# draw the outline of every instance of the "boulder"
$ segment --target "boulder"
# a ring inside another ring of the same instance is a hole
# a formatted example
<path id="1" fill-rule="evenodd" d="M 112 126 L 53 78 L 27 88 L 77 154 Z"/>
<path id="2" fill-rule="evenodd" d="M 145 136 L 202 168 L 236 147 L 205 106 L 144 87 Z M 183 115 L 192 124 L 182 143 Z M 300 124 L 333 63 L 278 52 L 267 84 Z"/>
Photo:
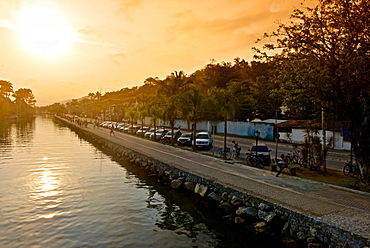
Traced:
<path id="1" fill-rule="evenodd" d="M 182 185 L 183 183 L 184 182 L 178 179 L 175 179 L 171 181 L 171 188 L 176 189 L 180 188 Z"/>
<path id="2" fill-rule="evenodd" d="M 207 192 L 208 188 L 208 187 L 204 185 L 197 183 L 199 184 L 196 184 L 194 191 L 197 195 L 198 194 L 202 196 L 205 196 Z"/>
<path id="3" fill-rule="evenodd" d="M 268 204 L 263 202 L 259 204 L 258 208 L 263 211 L 269 211 L 273 208 Z"/>
<path id="4" fill-rule="evenodd" d="M 242 218 L 237 216 L 236 218 L 235 216 L 234 223 L 237 224 L 244 224 L 245 222 L 246 221 Z"/>
<path id="5" fill-rule="evenodd" d="M 218 207 L 222 210 L 226 212 L 229 212 L 233 210 L 234 206 L 227 202 L 224 202 L 218 205 Z"/>
<path id="6" fill-rule="evenodd" d="M 247 217 L 252 217 L 254 218 L 258 216 L 258 210 L 252 207 L 239 207 L 237 211 L 236 212 L 237 215 L 239 215 Z"/>
<path id="7" fill-rule="evenodd" d="M 263 222 L 259 222 L 254 225 L 254 228 L 257 233 L 259 233 L 266 232 L 267 226 L 267 224 L 266 223 L 262 221 Z"/>
<path id="8" fill-rule="evenodd" d="M 272 212 L 271 213 L 259 210 L 258 213 L 258 217 L 263 220 L 267 222 L 268 223 L 272 221 L 276 216 L 276 213 Z"/>
<path id="9" fill-rule="evenodd" d="M 248 207 L 245 209 L 245 213 L 250 216 L 253 217 L 258 217 L 258 210 L 253 207 Z"/>
<path id="10" fill-rule="evenodd" d="M 217 202 L 221 202 L 222 198 L 221 200 L 221 196 L 220 196 L 214 192 L 212 192 L 206 197 L 209 199 Z"/>
<path id="11" fill-rule="evenodd" d="M 229 197 L 229 194 L 227 192 L 223 192 L 221 195 L 222 200 L 227 201 Z"/>
<path id="12" fill-rule="evenodd" d="M 242 200 L 238 197 L 234 195 L 233 195 L 231 200 L 231 204 L 235 205 L 233 206 L 238 206 L 243 204 Z"/>
<path id="13" fill-rule="evenodd" d="M 322 244 L 318 243 L 309 243 L 307 247 L 310 248 L 324 248 L 324 246 Z"/>
<path id="14" fill-rule="evenodd" d="M 193 182 L 184 182 L 183 185 L 184 188 L 189 191 L 195 192 L 195 190 L 196 184 Z"/>
<path id="15" fill-rule="evenodd" d="M 287 235 L 285 236 L 289 235 L 290 232 L 289 231 L 290 226 L 289 222 L 285 222 L 285 223 L 282 229 L 281 234 L 283 235 Z"/>

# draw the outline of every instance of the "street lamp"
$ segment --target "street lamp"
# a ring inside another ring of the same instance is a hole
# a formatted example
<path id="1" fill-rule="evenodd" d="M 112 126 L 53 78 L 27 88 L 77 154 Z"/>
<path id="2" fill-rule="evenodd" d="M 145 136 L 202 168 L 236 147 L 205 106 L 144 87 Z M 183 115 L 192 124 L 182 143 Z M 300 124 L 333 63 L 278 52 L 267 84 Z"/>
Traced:
<path id="1" fill-rule="evenodd" d="M 256 140 L 256 155 L 257 157 L 258 144 L 258 140 L 260 133 L 257 129 L 254 134 L 255 134 Z"/>

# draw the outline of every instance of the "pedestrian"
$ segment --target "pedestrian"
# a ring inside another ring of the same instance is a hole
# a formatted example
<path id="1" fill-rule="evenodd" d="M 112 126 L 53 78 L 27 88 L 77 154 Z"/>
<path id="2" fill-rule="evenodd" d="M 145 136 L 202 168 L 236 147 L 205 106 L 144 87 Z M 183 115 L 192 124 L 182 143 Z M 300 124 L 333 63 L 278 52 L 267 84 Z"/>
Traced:
<path id="1" fill-rule="evenodd" d="M 289 168 L 288 167 L 289 162 L 287 157 L 282 153 L 283 154 L 280 154 L 281 161 L 278 162 L 277 165 L 280 169 L 276 175 L 277 178 L 285 168 Z"/>
<path id="2" fill-rule="evenodd" d="M 111 135 L 115 136 L 114 131 L 114 126 L 112 123 L 110 131 L 110 137 Z"/>

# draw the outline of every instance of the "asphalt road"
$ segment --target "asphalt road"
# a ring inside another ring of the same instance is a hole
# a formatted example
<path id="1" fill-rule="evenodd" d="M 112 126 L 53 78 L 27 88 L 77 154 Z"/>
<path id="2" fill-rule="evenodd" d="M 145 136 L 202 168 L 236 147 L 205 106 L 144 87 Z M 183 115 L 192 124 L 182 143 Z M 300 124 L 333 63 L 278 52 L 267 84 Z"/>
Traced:
<path id="1" fill-rule="evenodd" d="M 345 163 L 350 160 L 350 155 L 349 151 L 329 150 L 327 157 L 326 164 L 327 162 L 327 168 L 333 169 L 342 170 Z M 233 148 L 232 140 L 236 141 L 242 149 L 240 155 L 240 160 L 245 160 L 246 154 L 251 147 L 256 144 L 256 139 L 250 138 L 231 137 L 227 137 L 227 147 Z M 269 141 L 259 140 L 258 143 L 260 144 L 262 143 L 268 146 L 271 151 L 271 158 L 275 158 L 276 154 L 278 156 L 282 153 L 286 154 L 293 153 L 293 147 L 291 144 L 283 143 L 278 143 L 276 152 L 276 143 Z M 223 147 L 224 141 L 224 137 L 220 135 L 215 135 L 214 140 L 214 146 L 215 148 L 219 147 Z"/>
<path id="2" fill-rule="evenodd" d="M 327 168 L 339 170 L 342 170 L 346 162 L 350 160 L 350 155 L 349 151 L 331 150 L 328 153 L 326 162 Z M 240 159 L 245 161 L 247 152 L 257 141 L 253 138 L 249 138 L 235 137 L 227 136 L 227 147 L 233 148 L 232 140 L 236 141 L 242 149 L 240 155 Z M 259 140 L 259 143 L 265 143 L 271 151 L 271 158 L 278 157 L 280 153 L 288 154 L 289 153 L 293 153 L 293 148 L 291 144 L 283 143 L 278 143 L 276 150 L 276 143 L 269 141 Z M 223 135 L 214 135 L 214 149 L 219 147 L 223 147 L 224 138 Z M 213 153 L 213 149 L 208 152 Z"/>

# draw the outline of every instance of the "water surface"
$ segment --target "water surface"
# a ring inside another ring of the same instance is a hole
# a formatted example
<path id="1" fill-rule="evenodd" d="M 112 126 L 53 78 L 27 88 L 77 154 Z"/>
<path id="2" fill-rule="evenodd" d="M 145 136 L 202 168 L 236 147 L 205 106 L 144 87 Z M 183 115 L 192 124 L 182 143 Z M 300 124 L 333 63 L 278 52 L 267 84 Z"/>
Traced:
<path id="1" fill-rule="evenodd" d="M 257 237 L 251 234 L 242 235 L 218 217 L 199 206 L 186 195 L 158 183 L 152 178 L 148 178 L 143 172 L 138 171 L 129 164 L 124 164 L 112 156 L 106 154 L 63 125 L 48 118 L 38 117 L 34 121 L 22 123 L 1 123 L 0 128 L 0 247 L 269 247 L 273 241 L 264 237 Z M 274 247 L 283 247 L 275 242 Z"/>

